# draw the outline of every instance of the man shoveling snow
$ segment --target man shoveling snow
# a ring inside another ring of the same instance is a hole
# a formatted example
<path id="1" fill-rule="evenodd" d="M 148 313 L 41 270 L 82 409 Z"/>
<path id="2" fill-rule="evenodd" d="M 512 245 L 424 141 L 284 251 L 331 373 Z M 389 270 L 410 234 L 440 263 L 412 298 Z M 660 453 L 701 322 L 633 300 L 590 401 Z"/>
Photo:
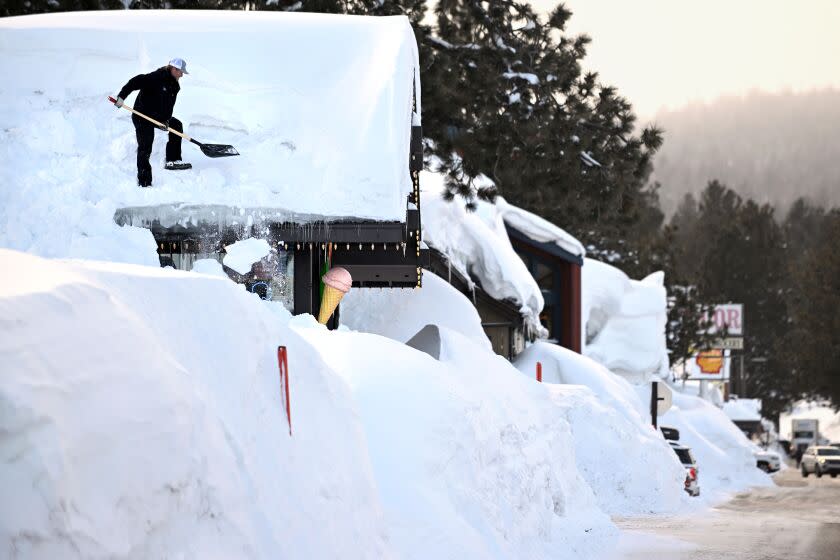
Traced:
<path id="1" fill-rule="evenodd" d="M 127 96 L 134 91 L 139 90 L 135 104 L 136 111 L 140 112 L 163 124 L 161 129 L 170 133 L 166 147 L 166 157 L 165 170 L 182 170 L 192 168 L 191 163 L 181 162 L 181 136 L 172 131 L 183 132 L 183 126 L 180 120 L 172 116 L 177 95 L 180 90 L 179 79 L 187 73 L 185 61 L 179 58 L 173 58 L 167 65 L 147 74 L 138 75 L 130 79 L 120 91 L 115 103 L 116 107 L 122 107 Z M 137 151 L 138 183 L 140 187 L 150 187 L 152 183 L 152 171 L 149 161 L 153 146 L 155 125 L 134 113 L 131 118 L 135 128 L 138 145 Z"/>

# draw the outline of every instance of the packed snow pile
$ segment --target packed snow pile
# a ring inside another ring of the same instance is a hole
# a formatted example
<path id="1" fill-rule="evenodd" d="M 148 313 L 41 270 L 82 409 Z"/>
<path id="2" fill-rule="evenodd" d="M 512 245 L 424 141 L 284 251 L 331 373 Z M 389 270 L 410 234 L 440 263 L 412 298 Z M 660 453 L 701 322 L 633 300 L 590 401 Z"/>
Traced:
<path id="1" fill-rule="evenodd" d="M 190 204 L 285 210 L 298 221 L 347 217 L 403 221 L 411 185 L 408 163 L 411 124 L 419 122 L 418 48 L 407 17 L 361 17 L 272 12 L 134 10 L 50 14 L 0 19 L 0 73 L 7 78 L 0 85 L 0 245 L 43 255 L 130 261 L 130 251 L 122 248 L 147 244 L 151 238 L 114 226 L 114 211 L 121 207 Z M 162 67 L 174 56 L 185 58 L 190 73 L 182 78 L 174 115 L 184 123 L 186 133 L 203 142 L 233 144 L 242 155 L 211 160 L 186 141 L 182 152 L 195 166 L 190 172 L 163 171 L 165 133 L 157 133 L 152 158 L 154 189 L 137 188 L 136 141 L 130 113 L 107 102 L 132 76 Z M 417 90 L 417 114 L 412 115 L 412 95 Z"/>
<path id="2" fill-rule="evenodd" d="M 448 283 L 430 271 L 424 271 L 422 289 L 382 290 L 378 289 L 352 290 L 342 299 L 340 320 L 342 325 L 358 331 L 377 334 L 405 343 L 425 326 L 430 324 L 448 328 L 469 338 L 478 346 L 492 352 L 490 343 L 481 325 L 481 320 L 475 308 L 470 301 Z"/>
<path id="3" fill-rule="evenodd" d="M 773 484 L 768 475 L 758 469 L 754 452 L 758 449 L 729 418 L 723 411 L 703 398 L 681 393 L 675 390 L 673 394 L 673 407 L 659 419 L 660 425 L 675 427 L 680 431 L 680 443 L 691 448 L 698 464 L 700 486 L 705 497 L 710 500 L 721 500 L 727 493 L 741 491 L 752 486 L 760 486 Z M 649 385 L 636 388 L 641 399 L 650 394 Z"/>
<path id="4" fill-rule="evenodd" d="M 534 378 L 537 361 L 542 364 L 543 383 L 551 387 L 553 399 L 571 426 L 577 463 L 583 477 L 591 486 L 601 508 L 613 515 L 651 514 L 675 511 L 688 499 L 683 490 L 685 473 L 675 454 L 661 434 L 652 428 L 646 407 L 628 382 L 590 359 L 553 344 L 537 341 L 515 359 L 515 366 L 529 378 Z"/>
<path id="5" fill-rule="evenodd" d="M 475 212 L 468 212 L 461 201 L 447 201 L 442 198 L 444 178 L 440 173 L 424 171 L 421 175 L 422 238 L 428 245 L 444 254 L 452 266 L 467 278 L 477 280 L 483 290 L 495 299 L 512 301 L 520 306 L 520 310 L 529 327 L 539 334 L 544 330 L 539 321 L 539 314 L 545 304 L 541 290 L 523 262 L 513 249 L 505 228 L 503 214 L 499 206 L 479 200 Z"/>
<path id="6" fill-rule="evenodd" d="M 795 404 L 791 410 L 780 414 L 779 424 L 780 428 L 779 432 L 782 438 L 791 440 L 791 419 L 815 419 L 819 422 L 818 427 L 820 435 L 830 442 L 840 442 L 840 411 L 835 410 L 828 402 L 808 401 L 800 401 Z"/>
<path id="7" fill-rule="evenodd" d="M 0 539 L 13 558 L 297 557 L 318 558 L 589 558 L 603 556 L 618 534 L 578 470 L 573 431 L 548 387 L 523 377 L 507 362 L 473 340 L 443 327 L 444 351 L 440 362 L 401 343 L 371 334 L 325 330 L 309 314 L 293 318 L 279 305 L 262 301 L 227 279 L 166 269 L 76 261 L 52 261 L 2 249 L 0 267 L 17 271 L 0 286 L 0 314 L 5 322 L 0 354 L 0 399 L 5 435 L 0 441 L 0 493 L 16 507 L 0 512 Z M 293 437 L 289 432 L 280 395 L 276 353 L 278 343 L 288 346 Z"/>
<path id="8" fill-rule="evenodd" d="M 318 351 L 283 324 L 289 317 L 280 304 L 267 304 L 228 280 L 157 268 L 97 263 L 51 261 L 0 249 L 0 269 L 11 271 L 0 284 L 0 314 L 3 334 L 0 340 L 0 414 L 3 426 L 0 441 L 0 492 L 7 506 L 0 509 L 0 540 L 4 554 L 12 558 L 315 558 L 364 557 L 373 559 L 394 557 L 358 413 L 349 389 L 324 363 Z M 294 437 L 290 435 L 281 399 L 276 350 L 278 343 L 288 346 Z"/>
<path id="9" fill-rule="evenodd" d="M 586 343 L 583 352 L 613 372 L 623 376 L 633 383 L 647 382 L 654 376 L 664 377 L 668 372 L 668 359 L 665 334 L 667 315 L 667 303 L 663 272 L 656 272 L 639 281 L 632 280 L 620 270 L 607 264 L 587 258 L 582 269 L 582 321 L 585 326 Z"/>
<path id="10" fill-rule="evenodd" d="M 600 512 L 588 484 L 578 473 L 574 428 L 566 421 L 567 413 L 556 401 L 549 387 L 521 376 L 511 364 L 460 333 L 441 327 L 442 348 L 440 361 L 395 342 L 375 335 L 302 328 L 298 331 L 317 346 L 330 350 L 323 352 L 327 362 L 347 380 L 358 404 L 375 474 L 395 546 L 410 558 L 593 558 L 602 557 L 617 536 L 607 516 Z M 602 410 L 583 410 L 580 421 L 596 423 L 595 416 Z"/>

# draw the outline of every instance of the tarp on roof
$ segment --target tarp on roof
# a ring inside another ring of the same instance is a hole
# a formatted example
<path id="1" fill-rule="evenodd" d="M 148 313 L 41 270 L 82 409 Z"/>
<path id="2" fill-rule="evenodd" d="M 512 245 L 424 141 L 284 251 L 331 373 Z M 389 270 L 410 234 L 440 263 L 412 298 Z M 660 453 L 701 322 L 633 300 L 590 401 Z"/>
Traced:
<path id="1" fill-rule="evenodd" d="M 0 189 L 29 187 L 56 197 L 86 198 L 94 205 L 106 197 L 117 207 L 174 203 L 209 204 L 287 209 L 301 215 L 352 217 L 403 221 L 411 184 L 408 163 L 413 92 L 419 107 L 418 50 L 412 29 L 406 17 L 363 17 L 270 12 L 132 10 L 64 13 L 0 19 L 0 96 Z M 107 103 L 133 75 L 153 71 L 175 57 L 185 58 L 190 75 L 183 77 L 174 115 L 184 122 L 186 132 L 202 142 L 232 144 L 243 154 L 237 158 L 207 159 L 193 146 L 184 144 L 184 157 L 195 165 L 192 171 L 177 173 L 162 171 L 165 136 L 158 132 L 153 157 L 154 189 L 136 188 L 135 135 L 129 113 Z M 20 211 L 39 207 L 28 200 Z"/>

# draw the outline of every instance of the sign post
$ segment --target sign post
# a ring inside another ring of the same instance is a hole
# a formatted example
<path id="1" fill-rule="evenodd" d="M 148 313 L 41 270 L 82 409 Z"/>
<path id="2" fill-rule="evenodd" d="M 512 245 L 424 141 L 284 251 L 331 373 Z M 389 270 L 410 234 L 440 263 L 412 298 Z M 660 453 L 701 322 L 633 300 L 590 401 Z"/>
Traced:
<path id="1" fill-rule="evenodd" d="M 658 416 L 663 414 L 671 408 L 673 395 L 672 390 L 665 384 L 653 380 L 651 392 L 651 412 L 652 424 L 654 428 L 658 428 Z"/>

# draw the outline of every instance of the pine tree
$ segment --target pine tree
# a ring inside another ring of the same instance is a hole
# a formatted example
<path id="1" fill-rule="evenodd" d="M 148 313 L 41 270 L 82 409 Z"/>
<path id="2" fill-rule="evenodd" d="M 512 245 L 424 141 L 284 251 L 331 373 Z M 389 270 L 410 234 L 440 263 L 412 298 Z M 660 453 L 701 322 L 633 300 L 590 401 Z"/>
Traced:
<path id="1" fill-rule="evenodd" d="M 6 0 L 0 4 L 0 17 L 56 12 L 81 11 L 121 9 L 126 8 L 121 0 Z"/>
<path id="2" fill-rule="evenodd" d="M 840 407 L 840 314 L 840 260 L 837 249 L 840 244 L 840 210 L 827 211 L 799 199 L 791 208 L 784 223 L 791 281 L 786 294 L 791 309 L 792 321 L 783 348 L 796 350 L 787 352 L 790 375 L 799 394 L 804 397 L 830 399 Z"/>
<path id="3" fill-rule="evenodd" d="M 661 131 L 651 126 L 634 137 L 635 118 L 630 103 L 612 87 L 600 84 L 596 73 L 583 73 L 580 66 L 590 39 L 585 35 L 570 38 L 564 29 L 572 13 L 561 4 L 546 17 L 536 14 L 529 4 L 509 0 L 490 3 L 473 0 L 441 0 L 435 10 L 437 28 L 426 49 L 423 74 L 424 130 L 447 178 L 447 198 L 462 197 L 470 205 L 476 197 L 492 200 L 498 190 L 510 201 L 566 227 L 594 249 L 598 257 L 632 261 L 637 238 L 643 238 L 660 227 L 664 218 L 659 210 L 657 193 L 647 186 L 652 156 L 662 143 Z M 483 174 L 492 179 L 495 189 L 477 179 Z"/>

